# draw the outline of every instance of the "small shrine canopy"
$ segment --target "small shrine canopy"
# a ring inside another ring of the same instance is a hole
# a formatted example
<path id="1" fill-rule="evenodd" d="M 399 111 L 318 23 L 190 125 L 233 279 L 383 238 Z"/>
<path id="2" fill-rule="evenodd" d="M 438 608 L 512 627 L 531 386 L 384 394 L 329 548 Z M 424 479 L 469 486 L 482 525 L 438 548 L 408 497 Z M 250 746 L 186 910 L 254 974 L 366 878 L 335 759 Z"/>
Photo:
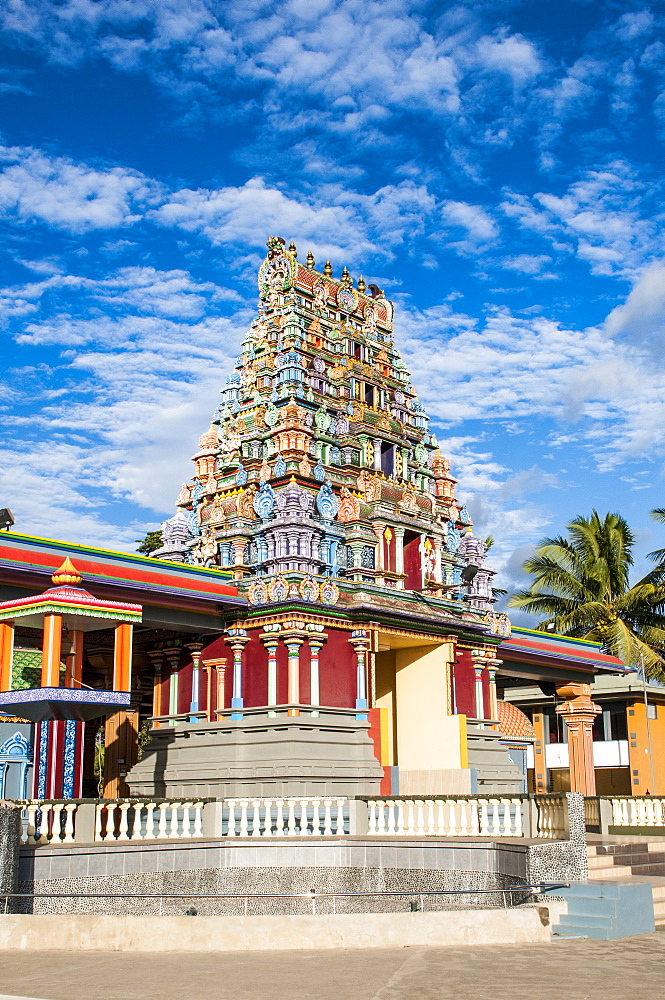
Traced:
<path id="1" fill-rule="evenodd" d="M 0 709 L 15 711 L 23 718 L 36 722 L 51 720 L 70 720 L 83 721 L 128 708 L 131 700 L 132 625 L 142 621 L 142 606 L 135 604 L 97 599 L 81 586 L 82 577 L 68 556 L 51 577 L 53 586 L 42 593 L 0 603 L 0 688 Z M 84 633 L 110 627 L 115 629 L 113 681 L 114 690 L 90 689 L 82 684 L 83 643 Z M 14 630 L 17 624 L 42 630 L 42 662 L 41 685 L 35 689 L 11 690 Z M 65 674 L 65 687 L 60 686 L 63 627 L 71 637 L 71 667 Z"/>
<path id="2" fill-rule="evenodd" d="M 25 597 L 10 601 L 0 602 L 0 621 L 19 621 L 22 626 L 41 628 L 45 614 L 62 615 L 63 623 L 70 629 L 85 631 L 99 630 L 120 622 L 142 622 L 142 609 L 141 605 L 102 600 L 95 597 L 80 586 L 82 578 L 68 556 L 51 578 L 54 586 L 38 595 Z"/>

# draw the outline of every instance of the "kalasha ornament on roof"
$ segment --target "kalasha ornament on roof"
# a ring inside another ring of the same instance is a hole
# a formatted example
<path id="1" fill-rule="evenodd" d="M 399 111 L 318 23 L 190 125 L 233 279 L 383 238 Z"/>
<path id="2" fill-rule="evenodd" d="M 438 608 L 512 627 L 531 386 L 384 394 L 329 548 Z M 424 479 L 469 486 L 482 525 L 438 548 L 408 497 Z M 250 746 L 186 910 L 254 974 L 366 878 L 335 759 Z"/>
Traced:
<path id="1" fill-rule="evenodd" d="M 310 250 L 301 264 L 294 243 L 272 235 L 267 241 L 267 256 L 258 270 L 259 306 L 235 365 L 221 391 L 221 401 L 210 427 L 200 436 L 192 483 L 184 484 L 175 503 L 181 512 L 163 524 L 163 545 L 153 556 L 233 569 L 240 590 L 254 606 L 293 600 L 312 604 L 351 603 L 358 598 L 381 603 L 387 592 L 424 591 L 495 632 L 510 629 L 507 617 L 493 613 L 492 570 L 484 566 L 485 547 L 472 534 L 472 522 L 466 505 L 455 498 L 456 482 L 428 427 L 428 417 L 393 340 L 393 306 L 379 287 L 360 278 L 356 285 L 346 266 L 335 279 L 330 261 L 318 272 Z M 476 572 L 461 579 L 462 569 L 474 565 Z"/>

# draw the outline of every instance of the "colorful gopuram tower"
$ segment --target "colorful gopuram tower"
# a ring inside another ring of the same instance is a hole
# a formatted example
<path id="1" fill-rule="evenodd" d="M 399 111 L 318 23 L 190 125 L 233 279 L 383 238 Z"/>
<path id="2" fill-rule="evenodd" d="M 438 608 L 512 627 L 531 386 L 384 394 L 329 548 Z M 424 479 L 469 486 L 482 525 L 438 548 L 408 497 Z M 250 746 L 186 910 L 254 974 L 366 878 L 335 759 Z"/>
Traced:
<path id="1" fill-rule="evenodd" d="M 345 267 L 336 279 L 329 262 L 318 272 L 311 252 L 301 264 L 294 245 L 272 236 L 258 275 L 260 304 L 208 430 L 200 437 L 192 481 L 182 485 L 175 516 L 164 522 L 158 558 L 231 568 L 247 607 L 226 623 L 226 636 L 204 647 L 176 698 L 161 674 L 154 715 L 165 720 L 155 732 L 152 747 L 130 776 L 132 792 L 149 792 L 150 776 L 158 771 L 168 794 L 236 794 L 257 782 L 263 794 L 377 791 L 382 774 L 399 774 L 401 792 L 468 791 L 471 771 L 503 790 L 516 776 L 498 745 L 495 646 L 511 629 L 507 617 L 493 612 L 492 571 L 484 565 L 486 545 L 472 534 L 468 509 L 455 495 L 456 482 L 428 427 L 428 418 L 393 338 L 393 305 L 377 286 L 353 281 Z M 208 671 L 207 684 L 199 684 L 199 663 Z"/>

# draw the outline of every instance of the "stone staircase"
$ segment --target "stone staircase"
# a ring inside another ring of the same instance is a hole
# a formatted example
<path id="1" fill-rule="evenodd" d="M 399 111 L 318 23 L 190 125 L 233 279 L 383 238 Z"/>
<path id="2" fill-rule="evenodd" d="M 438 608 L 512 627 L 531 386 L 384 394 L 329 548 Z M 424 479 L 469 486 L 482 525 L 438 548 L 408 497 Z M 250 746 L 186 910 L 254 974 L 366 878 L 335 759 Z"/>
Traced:
<path id="1" fill-rule="evenodd" d="M 635 838 L 626 842 L 617 842 L 589 843 L 587 850 L 590 880 L 608 880 L 628 883 L 650 883 L 652 887 L 654 914 L 656 925 L 665 926 L 665 840 L 650 841 L 645 838 Z"/>
<path id="2" fill-rule="evenodd" d="M 554 937 L 582 937 L 603 940 L 614 940 L 635 935 L 653 932 L 655 928 L 650 884 L 631 882 L 590 881 L 583 883 L 572 883 L 568 888 L 555 891 L 567 901 L 567 912 L 561 915 L 558 923 L 551 926 Z"/>

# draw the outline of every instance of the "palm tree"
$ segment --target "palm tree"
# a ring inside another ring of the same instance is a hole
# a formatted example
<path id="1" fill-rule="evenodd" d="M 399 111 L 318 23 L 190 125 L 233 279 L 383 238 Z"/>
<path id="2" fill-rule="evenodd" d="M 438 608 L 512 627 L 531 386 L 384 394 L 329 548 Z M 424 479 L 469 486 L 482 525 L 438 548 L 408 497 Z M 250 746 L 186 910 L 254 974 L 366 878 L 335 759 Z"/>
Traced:
<path id="1" fill-rule="evenodd" d="M 648 557 L 660 565 L 665 564 L 665 549 L 660 549 L 649 553 Z M 655 520 L 665 525 L 665 508 L 656 508 L 650 512 L 651 517 Z"/>
<path id="2" fill-rule="evenodd" d="M 559 633 L 600 642 L 607 652 L 617 656 L 627 665 L 644 668 L 648 677 L 665 680 L 665 568 L 661 564 L 631 587 L 629 581 L 634 537 L 627 523 L 619 514 L 609 513 L 602 520 L 595 508 L 590 518 L 578 516 L 567 526 L 568 537 L 547 538 L 539 543 L 534 556 L 525 561 L 523 568 L 534 577 L 531 588 L 515 592 L 507 602 L 510 606 L 543 616 L 537 628 L 552 626 Z"/>

